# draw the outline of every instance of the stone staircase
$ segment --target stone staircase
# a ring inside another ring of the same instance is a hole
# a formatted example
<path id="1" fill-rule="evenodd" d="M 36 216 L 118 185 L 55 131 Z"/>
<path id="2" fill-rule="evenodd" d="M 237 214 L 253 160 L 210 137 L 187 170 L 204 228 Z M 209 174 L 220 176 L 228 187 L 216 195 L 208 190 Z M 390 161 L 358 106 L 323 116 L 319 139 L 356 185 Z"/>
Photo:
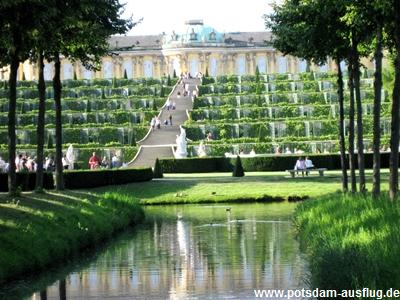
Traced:
<path id="1" fill-rule="evenodd" d="M 169 97 L 170 101 L 175 103 L 175 110 L 167 110 L 164 106 L 159 115 L 159 117 L 162 123 L 161 129 L 150 130 L 149 132 L 143 140 L 138 142 L 141 146 L 137 155 L 129 164 L 129 166 L 136 167 L 140 167 L 149 166 L 153 168 L 156 158 L 173 158 L 172 146 L 176 146 L 176 139 L 180 132 L 179 126 L 183 124 L 188 119 L 187 110 L 191 110 L 193 107 L 192 96 L 194 91 L 200 83 L 200 79 L 184 79 L 183 84 L 177 84 L 174 88 Z M 183 96 L 184 92 L 184 84 L 189 84 L 189 94 L 185 97 Z M 169 120 L 170 114 L 172 117 L 172 125 L 164 125 L 164 120 Z"/>

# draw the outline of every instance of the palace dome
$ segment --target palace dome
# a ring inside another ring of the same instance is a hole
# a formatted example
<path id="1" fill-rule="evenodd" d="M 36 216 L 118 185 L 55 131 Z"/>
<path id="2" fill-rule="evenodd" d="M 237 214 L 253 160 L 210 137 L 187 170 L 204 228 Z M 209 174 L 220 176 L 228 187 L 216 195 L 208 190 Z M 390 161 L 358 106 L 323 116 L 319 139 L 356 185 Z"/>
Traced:
<path id="1" fill-rule="evenodd" d="M 222 34 L 218 32 L 213 28 L 209 26 L 204 25 L 202 20 L 191 20 L 186 22 L 184 27 L 179 31 L 174 31 L 170 34 L 165 37 L 164 47 L 170 48 L 168 47 L 195 46 L 203 46 L 220 44 L 224 44 L 224 38 Z"/>

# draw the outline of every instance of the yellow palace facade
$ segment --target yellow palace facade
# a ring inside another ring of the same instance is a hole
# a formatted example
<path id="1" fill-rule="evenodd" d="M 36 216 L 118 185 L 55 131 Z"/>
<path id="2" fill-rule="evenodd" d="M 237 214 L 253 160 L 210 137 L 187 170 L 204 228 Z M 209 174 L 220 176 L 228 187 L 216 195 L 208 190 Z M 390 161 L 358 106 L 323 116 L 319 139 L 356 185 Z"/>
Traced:
<path id="1" fill-rule="evenodd" d="M 109 39 L 110 49 L 117 55 L 107 56 L 102 59 L 101 71 L 92 71 L 85 69 L 80 63 L 72 63 L 66 59 L 62 59 L 61 79 L 73 79 L 76 75 L 77 79 L 114 78 L 123 78 L 125 71 L 128 78 L 154 77 L 158 78 L 174 72 L 178 75 L 184 72 L 188 72 L 193 76 L 200 72 L 204 74 L 208 71 L 209 76 L 228 75 L 237 75 L 254 74 L 257 67 L 261 73 L 294 73 L 305 72 L 307 68 L 307 62 L 292 56 L 284 56 L 271 46 L 271 32 L 247 32 L 219 33 L 214 28 L 204 25 L 203 20 L 192 20 L 185 23 L 181 30 L 167 34 L 140 36 L 114 36 Z M 37 79 L 37 70 L 34 64 L 27 62 L 22 63 L 19 69 L 19 79 L 33 80 Z M 322 66 L 310 65 L 311 70 L 323 72 L 335 70 L 335 64 L 329 58 L 327 63 Z M 44 72 L 46 80 L 51 80 L 53 76 L 53 67 L 51 63 L 46 63 Z M 362 62 L 368 69 L 373 69 L 373 63 L 366 60 Z M 0 75 L 0 79 L 7 79 L 8 71 L 2 71 Z"/>

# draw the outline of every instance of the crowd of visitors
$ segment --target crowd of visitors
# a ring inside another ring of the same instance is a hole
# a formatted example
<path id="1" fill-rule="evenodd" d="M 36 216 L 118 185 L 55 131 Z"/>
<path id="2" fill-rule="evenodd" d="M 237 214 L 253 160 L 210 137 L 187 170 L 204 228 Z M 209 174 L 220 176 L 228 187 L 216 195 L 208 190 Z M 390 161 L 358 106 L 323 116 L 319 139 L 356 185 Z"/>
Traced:
<path id="1" fill-rule="evenodd" d="M 112 155 L 111 162 L 108 156 L 102 156 L 104 157 L 100 160 L 96 153 L 97 152 L 93 152 L 91 157 L 90 157 L 88 162 L 90 170 L 99 169 L 103 169 L 118 168 L 122 166 L 120 157 L 115 153 Z"/>

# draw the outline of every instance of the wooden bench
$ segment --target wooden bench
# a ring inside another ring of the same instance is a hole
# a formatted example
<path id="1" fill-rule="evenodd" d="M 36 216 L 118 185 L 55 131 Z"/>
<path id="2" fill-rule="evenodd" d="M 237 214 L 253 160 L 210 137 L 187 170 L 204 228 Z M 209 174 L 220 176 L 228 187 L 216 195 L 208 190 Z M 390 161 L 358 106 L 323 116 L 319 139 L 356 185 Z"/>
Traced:
<path id="1" fill-rule="evenodd" d="M 313 169 L 297 170 L 293 170 L 295 169 L 290 170 L 286 170 L 286 172 L 289 172 L 292 178 L 294 178 L 296 173 L 301 173 L 304 178 L 304 172 L 308 177 L 308 174 L 314 171 L 318 171 L 320 177 L 324 176 L 324 172 L 327 171 L 327 168 L 311 168 Z"/>

